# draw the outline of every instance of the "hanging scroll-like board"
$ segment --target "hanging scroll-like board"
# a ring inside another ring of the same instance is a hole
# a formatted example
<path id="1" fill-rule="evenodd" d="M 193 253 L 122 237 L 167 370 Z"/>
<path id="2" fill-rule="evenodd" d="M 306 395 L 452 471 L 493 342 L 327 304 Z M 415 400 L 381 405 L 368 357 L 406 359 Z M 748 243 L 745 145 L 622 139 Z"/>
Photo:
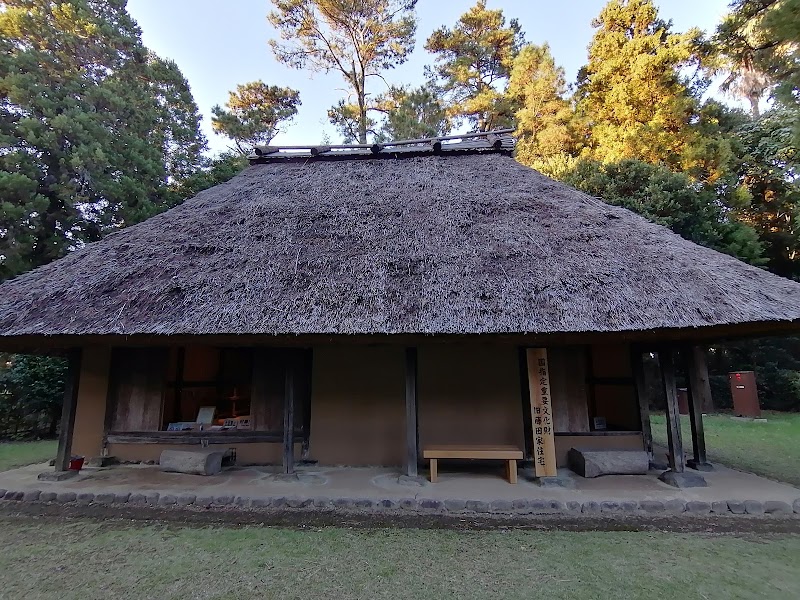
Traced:
<path id="1" fill-rule="evenodd" d="M 533 455 L 536 477 L 553 477 L 557 476 L 554 435 L 554 428 L 548 358 L 546 348 L 530 348 L 526 350 L 533 434 Z"/>

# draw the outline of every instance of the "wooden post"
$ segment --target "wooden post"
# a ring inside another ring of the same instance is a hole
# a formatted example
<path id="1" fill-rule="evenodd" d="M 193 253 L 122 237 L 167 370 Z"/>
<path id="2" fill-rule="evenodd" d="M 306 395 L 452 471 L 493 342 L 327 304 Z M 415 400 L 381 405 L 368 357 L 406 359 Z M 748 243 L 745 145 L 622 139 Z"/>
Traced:
<path id="1" fill-rule="evenodd" d="M 546 348 L 528 348 L 527 352 L 527 368 L 529 383 L 530 404 L 533 421 L 534 459 L 536 478 L 557 476 L 551 394 L 547 353 Z"/>
<path id="2" fill-rule="evenodd" d="M 302 416 L 303 420 L 302 425 L 302 434 L 303 438 L 301 456 L 302 460 L 307 460 L 310 452 L 311 405 L 312 389 L 313 349 L 302 350 L 302 360 L 303 394 L 302 399 L 303 411 Z"/>
<path id="3" fill-rule="evenodd" d="M 68 358 L 68 370 L 65 385 L 57 453 L 54 470 L 62 472 L 68 470 L 71 456 L 72 443 L 80 377 L 82 352 L 80 348 L 70 351 Z"/>
<path id="4" fill-rule="evenodd" d="M 692 354 L 691 360 L 694 366 L 690 368 L 688 374 L 689 386 L 693 391 L 696 400 L 702 412 L 709 413 L 714 412 L 714 407 L 713 398 L 711 392 L 705 347 L 697 346 L 690 347 L 685 351 Z"/>
<path id="5" fill-rule="evenodd" d="M 519 348 L 519 369 L 523 427 L 524 449 L 524 458 L 525 462 L 533 460 L 533 424 L 531 411 L 530 394 L 528 376 L 526 348 Z"/>
<path id="6" fill-rule="evenodd" d="M 405 397 L 406 419 L 406 475 L 410 477 L 416 477 L 418 473 L 419 442 L 418 437 L 417 390 L 417 348 L 406 348 L 405 353 Z"/>
<path id="7" fill-rule="evenodd" d="M 707 369 L 705 362 L 705 357 L 701 349 L 696 346 L 692 348 L 685 347 L 684 354 L 688 383 L 688 399 L 693 449 L 693 458 L 687 461 L 687 465 L 695 470 L 706 471 L 714 470 L 712 465 L 707 462 L 703 420 L 703 403 L 701 399 L 705 393 L 702 388 L 704 387 L 703 377 L 705 373 L 705 383 L 708 384 Z"/>
<path id="8" fill-rule="evenodd" d="M 286 368 L 284 393 L 283 446 L 283 470 L 285 474 L 290 474 L 294 473 L 294 413 L 295 361 L 293 356 L 287 361 Z"/>
<path id="9" fill-rule="evenodd" d="M 665 393 L 667 412 L 667 426 L 669 453 L 669 469 L 675 473 L 684 473 L 684 456 L 675 378 L 673 352 L 671 348 L 661 348 L 658 353 L 663 385 Z"/>
<path id="10" fill-rule="evenodd" d="M 649 460 L 652 462 L 654 458 L 649 406 L 649 400 L 647 393 L 645 375 L 643 361 L 643 350 L 639 347 L 633 346 L 631 349 L 631 366 L 634 378 L 636 395 L 639 408 L 643 443 L 644 447 L 648 454 Z"/>

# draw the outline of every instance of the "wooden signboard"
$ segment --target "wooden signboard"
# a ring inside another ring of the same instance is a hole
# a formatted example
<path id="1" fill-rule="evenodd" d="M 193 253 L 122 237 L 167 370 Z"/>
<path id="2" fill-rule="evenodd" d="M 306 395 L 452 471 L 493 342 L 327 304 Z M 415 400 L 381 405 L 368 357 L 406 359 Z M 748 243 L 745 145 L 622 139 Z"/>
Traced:
<path id="1" fill-rule="evenodd" d="M 536 477 L 553 477 L 557 475 L 556 465 L 552 403 L 547 350 L 543 348 L 530 348 L 526 350 L 533 435 L 533 450 Z"/>

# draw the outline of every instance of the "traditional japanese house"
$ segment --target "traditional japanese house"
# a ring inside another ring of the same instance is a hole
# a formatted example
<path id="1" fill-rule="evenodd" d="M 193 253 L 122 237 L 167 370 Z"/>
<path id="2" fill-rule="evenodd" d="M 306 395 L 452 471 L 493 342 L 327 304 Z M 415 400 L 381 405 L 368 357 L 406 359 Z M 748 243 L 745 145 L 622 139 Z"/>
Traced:
<path id="1" fill-rule="evenodd" d="M 692 347 L 724 338 L 796 331 L 800 325 L 800 285 L 686 240 L 660 226 L 548 178 L 513 160 L 513 138 L 483 135 L 456 142 L 445 140 L 370 147 L 261 148 L 241 174 L 137 225 L 125 228 L 0 286 L 0 350 L 68 355 L 71 371 L 56 469 L 64 469 L 70 453 L 155 461 L 164 448 L 212 445 L 235 449 L 238 463 L 282 463 L 288 472 L 300 455 L 326 465 L 394 465 L 416 475 L 420 449 L 433 444 L 514 445 L 535 462 L 539 476 L 552 475 L 570 448 L 649 449 L 650 441 L 641 362 L 642 352 L 658 352 L 671 416 L 672 470 L 684 470 L 675 415 L 674 350 L 688 363 L 696 426 L 696 461 L 704 463 L 699 401 L 704 367 Z"/>

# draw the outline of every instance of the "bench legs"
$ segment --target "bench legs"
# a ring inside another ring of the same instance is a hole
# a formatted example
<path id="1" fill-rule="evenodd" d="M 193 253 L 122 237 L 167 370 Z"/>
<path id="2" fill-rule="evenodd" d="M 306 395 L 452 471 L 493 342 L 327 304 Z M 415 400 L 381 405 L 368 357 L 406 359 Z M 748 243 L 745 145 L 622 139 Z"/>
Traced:
<path id="1" fill-rule="evenodd" d="M 511 459 L 507 461 L 506 471 L 509 483 L 513 484 L 517 484 L 517 460 Z"/>
<path id="2" fill-rule="evenodd" d="M 517 473 L 517 460 L 513 459 L 506 460 L 506 477 L 510 484 L 516 484 L 518 480 Z M 430 482 L 433 483 L 437 482 L 438 478 L 438 459 L 434 458 L 430 459 Z"/>

